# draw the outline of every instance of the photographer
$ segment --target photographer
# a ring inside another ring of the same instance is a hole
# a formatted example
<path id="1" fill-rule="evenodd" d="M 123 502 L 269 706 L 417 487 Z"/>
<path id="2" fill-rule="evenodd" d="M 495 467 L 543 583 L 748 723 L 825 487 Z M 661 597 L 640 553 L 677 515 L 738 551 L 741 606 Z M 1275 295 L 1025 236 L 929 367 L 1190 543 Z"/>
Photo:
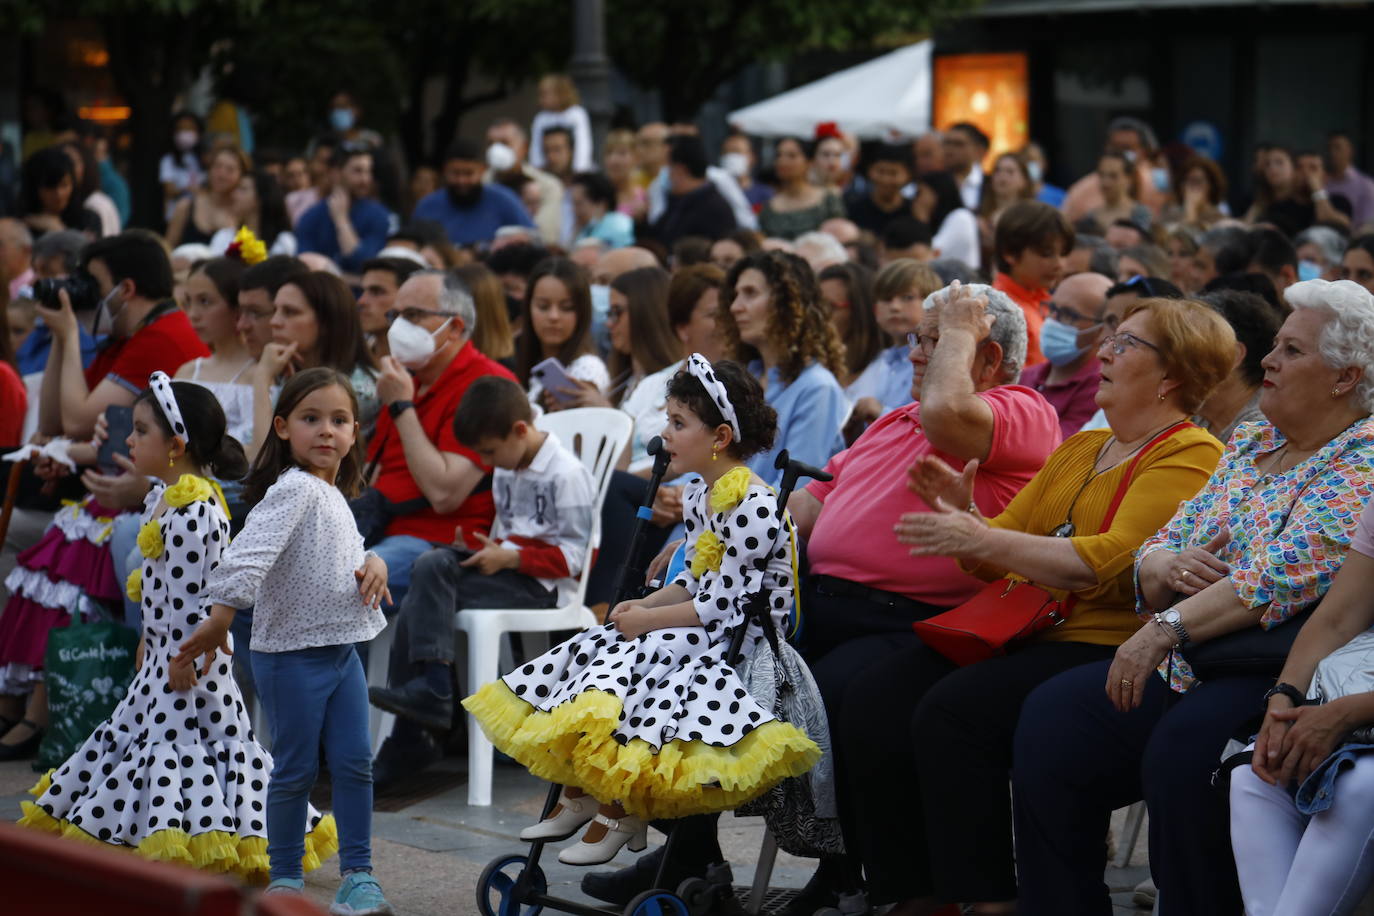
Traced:
<path id="1" fill-rule="evenodd" d="M 179 366 L 196 357 L 210 355 L 173 299 L 171 264 L 161 244 L 151 235 L 135 230 L 91 243 L 82 253 L 81 269 L 63 280 L 37 284 L 38 312 L 54 337 L 42 386 L 39 431 L 43 435 L 87 439 L 93 434 L 97 418 L 111 405 L 131 406 L 153 370 L 175 373 Z M 82 370 L 80 330 L 74 309 L 88 308 L 92 298 L 99 304 L 94 330 L 109 336 L 89 368 Z"/>

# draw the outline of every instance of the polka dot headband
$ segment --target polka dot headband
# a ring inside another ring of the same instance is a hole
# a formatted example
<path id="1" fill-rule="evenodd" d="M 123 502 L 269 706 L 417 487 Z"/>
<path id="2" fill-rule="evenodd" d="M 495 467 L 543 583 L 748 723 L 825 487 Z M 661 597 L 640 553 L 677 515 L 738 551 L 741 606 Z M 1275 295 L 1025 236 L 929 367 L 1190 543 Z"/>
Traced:
<path id="1" fill-rule="evenodd" d="M 700 381 L 731 428 L 736 442 L 743 440 L 736 413 L 729 400 L 725 386 L 715 375 L 709 362 L 700 353 L 694 353 L 688 358 L 687 367 L 691 375 Z"/>
<path id="2" fill-rule="evenodd" d="M 187 429 L 175 398 L 171 380 L 163 371 L 156 371 L 149 377 L 149 384 L 162 411 L 172 429 L 174 435 L 180 437 L 185 444 L 190 445 Z"/>

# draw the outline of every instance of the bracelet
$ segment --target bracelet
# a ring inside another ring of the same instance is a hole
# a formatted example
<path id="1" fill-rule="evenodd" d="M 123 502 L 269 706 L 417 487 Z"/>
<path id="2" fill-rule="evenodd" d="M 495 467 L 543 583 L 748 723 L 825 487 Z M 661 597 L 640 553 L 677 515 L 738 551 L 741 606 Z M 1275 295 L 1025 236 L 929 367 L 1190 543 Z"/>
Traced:
<path id="1" fill-rule="evenodd" d="M 1154 622 L 1163 630 L 1171 641 L 1175 649 L 1183 643 L 1178 637 L 1174 630 L 1166 623 L 1161 618 L 1159 614 L 1155 614 L 1153 617 Z"/>
<path id="2" fill-rule="evenodd" d="M 1329 201 L 1329 192 L 1324 189 L 1319 189 L 1311 193 L 1311 198 L 1314 202 Z"/>
<path id="3" fill-rule="evenodd" d="M 388 411 L 393 420 L 398 419 L 403 412 L 414 407 L 413 401 L 407 400 L 397 400 L 388 405 Z"/>
<path id="4" fill-rule="evenodd" d="M 1295 707 L 1306 705 L 1306 696 L 1294 686 L 1283 682 L 1277 683 L 1264 694 L 1262 704 L 1267 708 L 1268 701 L 1276 695 L 1283 695 L 1289 698 Z"/>

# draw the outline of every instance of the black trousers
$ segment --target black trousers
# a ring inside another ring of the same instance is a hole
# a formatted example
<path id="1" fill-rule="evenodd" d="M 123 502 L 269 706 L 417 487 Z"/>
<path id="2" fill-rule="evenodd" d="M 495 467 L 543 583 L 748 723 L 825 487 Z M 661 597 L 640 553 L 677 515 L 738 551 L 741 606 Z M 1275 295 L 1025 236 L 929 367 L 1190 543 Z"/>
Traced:
<path id="1" fill-rule="evenodd" d="M 1018 896 L 1013 858 L 1010 789 L 1013 738 L 1024 699 L 1033 688 L 1059 673 L 1114 654 L 1113 647 L 1076 643 L 1036 643 L 961 669 L 918 641 L 856 672 L 842 699 L 837 742 L 847 786 L 846 846 L 862 855 L 871 903 L 880 904 L 931 895 L 943 902 L 994 902 Z"/>
<path id="2" fill-rule="evenodd" d="M 1227 793 L 1210 784 L 1228 738 L 1261 711 L 1261 699 L 1273 678 L 1237 677 L 1208 681 L 1181 695 L 1171 691 L 1161 678 L 1151 676 L 1141 707 L 1124 714 L 1116 712 L 1105 695 L 1108 662 L 1073 669 L 1043 684 L 1027 698 L 1015 740 L 1015 816 L 1020 884 L 1020 913 L 1030 916 L 1059 916 L 1066 913 L 1107 916 L 1113 911 L 1103 877 L 1105 854 L 1103 840 L 1111 811 L 1144 799 L 1150 811 L 1149 855 L 1152 874 L 1158 888 L 1160 912 L 1169 916 L 1229 916 L 1243 911 L 1231 850 Z"/>
<path id="3" fill-rule="evenodd" d="M 601 512 L 601 541 L 597 559 L 589 575 L 586 602 L 590 605 L 614 600 L 617 575 L 621 566 L 626 560 L 636 520 L 635 515 L 644 498 L 648 481 L 626 471 L 613 471 Z M 643 545 L 645 563 L 663 547 L 672 529 L 648 524 Z"/>

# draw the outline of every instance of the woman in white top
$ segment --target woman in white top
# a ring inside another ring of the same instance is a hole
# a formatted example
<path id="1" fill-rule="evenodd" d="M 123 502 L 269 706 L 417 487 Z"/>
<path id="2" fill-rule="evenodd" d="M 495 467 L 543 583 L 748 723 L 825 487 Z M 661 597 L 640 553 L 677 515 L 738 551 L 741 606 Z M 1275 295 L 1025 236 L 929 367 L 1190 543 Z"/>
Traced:
<path id="1" fill-rule="evenodd" d="M 248 160 L 242 152 L 232 147 L 221 147 L 210 155 L 209 169 L 203 184 L 177 201 L 171 216 L 166 234 L 167 243 L 174 248 L 186 242 L 209 242 L 216 232 L 223 228 L 237 228 L 235 209 L 235 192 L 243 176 L 248 170 Z"/>
<path id="2" fill-rule="evenodd" d="M 188 111 L 182 111 L 174 115 L 172 125 L 171 149 L 162 156 L 159 165 L 159 180 L 163 188 L 165 205 L 164 218 L 170 221 L 177 202 L 181 197 L 199 187 L 204 177 L 204 168 L 201 160 L 202 150 L 203 125 L 198 116 Z"/>
<path id="3" fill-rule="evenodd" d="M 940 258 L 955 258 L 976 269 L 982 266 L 978 221 L 973 212 L 965 207 L 957 183 L 948 172 L 927 172 L 916 178 L 917 193 L 913 205 L 913 213 L 917 219 L 929 225 L 933 234 L 931 246 Z"/>
<path id="4" fill-rule="evenodd" d="M 579 96 L 571 78 L 565 74 L 549 74 L 542 77 L 537 87 L 541 110 L 535 115 L 531 125 L 528 156 L 530 164 L 536 168 L 545 169 L 542 136 L 545 130 L 555 127 L 566 127 L 572 133 L 573 147 L 573 172 L 593 171 L 597 168 L 592 156 L 593 143 L 589 114 L 579 103 Z"/>
<path id="5" fill-rule="evenodd" d="M 605 364 L 595 353 L 591 334 L 592 310 L 590 287 L 584 270 L 568 258 L 550 257 L 536 264 L 527 285 L 524 315 L 525 326 L 516 343 L 516 375 L 527 386 L 531 401 L 550 411 L 572 407 L 576 390 L 561 386 L 559 391 L 547 391 L 540 377 L 546 373 L 537 369 L 544 360 L 555 359 L 569 378 L 589 382 L 600 392 L 605 393 L 610 387 L 610 378 Z"/>
<path id="6" fill-rule="evenodd" d="M 253 441 L 253 392 L 249 374 L 256 362 L 249 352 L 237 328 L 239 280 L 246 267 L 237 257 L 219 257 L 196 265 L 186 283 L 188 317 L 197 335 L 213 353 L 210 357 L 197 358 L 182 365 L 174 376 L 179 380 L 193 381 L 208 389 L 215 395 L 226 415 L 228 434 L 246 447 Z"/>
<path id="7" fill-rule="evenodd" d="M 296 255 L 298 248 L 297 239 L 292 231 L 281 186 L 269 172 L 259 169 L 241 177 L 233 197 L 236 226 L 221 229 L 212 237 L 209 246 L 216 255 L 223 254 L 233 242 L 237 232 L 237 226 L 246 226 L 268 246 L 268 255 Z"/>

